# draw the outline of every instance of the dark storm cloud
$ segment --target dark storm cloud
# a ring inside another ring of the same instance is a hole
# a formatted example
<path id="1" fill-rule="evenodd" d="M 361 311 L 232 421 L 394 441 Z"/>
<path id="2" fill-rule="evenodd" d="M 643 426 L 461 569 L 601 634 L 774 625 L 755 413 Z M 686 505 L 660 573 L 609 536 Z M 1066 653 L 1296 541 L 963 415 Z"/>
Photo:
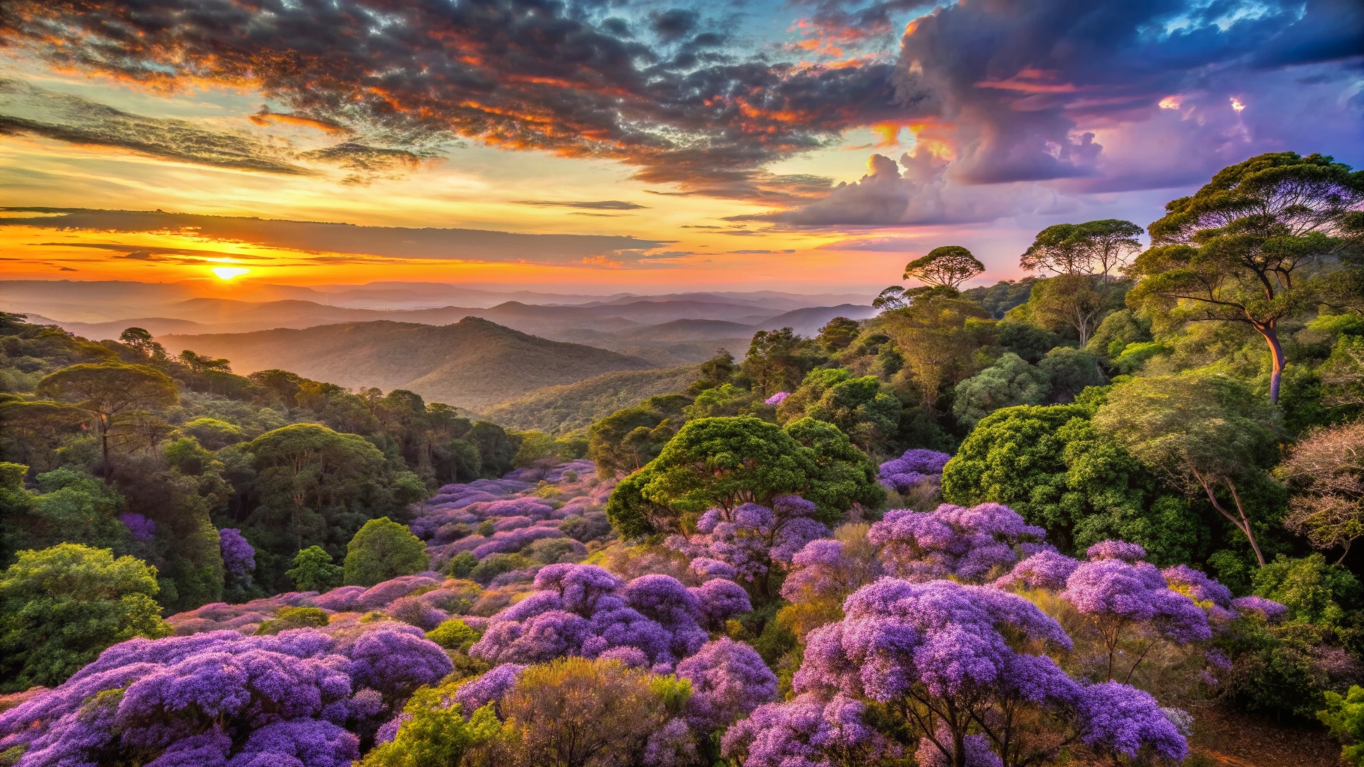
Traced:
<path id="1" fill-rule="evenodd" d="M 349 254 L 395 258 L 567 264 L 603 257 L 619 260 L 641 259 L 644 252 L 662 246 L 668 242 L 621 236 L 525 234 L 469 229 L 389 227 L 199 215 L 150 211 L 125 211 L 42 208 L 4 208 L 0 211 L 38 214 L 30 217 L 0 216 L 0 227 L 27 227 L 67 231 L 134 232 L 182 232 L 205 238 L 313 253 Z M 157 256 L 170 251 L 135 247 L 127 250 Z"/>
<path id="2" fill-rule="evenodd" d="M 729 54 L 702 55 L 718 38 L 697 36 L 682 44 L 694 65 L 685 67 L 622 32 L 624 23 L 593 22 L 573 8 L 540 0 L 466 0 L 462 2 L 347 0 L 325 3 L 288 3 L 278 0 L 13 0 L 0 5 L 0 36 L 41 50 L 55 65 L 95 71 L 166 90 L 195 83 L 255 86 L 297 118 L 359 131 L 385 131 L 418 139 L 454 135 L 501 147 L 550 151 L 564 156 L 614 159 L 638 168 L 638 177 L 650 183 L 674 183 L 715 195 L 788 202 L 801 196 L 760 172 L 767 163 L 830 143 L 843 129 L 903 115 L 906 107 L 894 101 L 890 64 L 876 64 L 835 69 L 729 58 Z M 655 18 L 652 33 L 684 40 L 696 23 L 688 14 L 665 11 Z"/>

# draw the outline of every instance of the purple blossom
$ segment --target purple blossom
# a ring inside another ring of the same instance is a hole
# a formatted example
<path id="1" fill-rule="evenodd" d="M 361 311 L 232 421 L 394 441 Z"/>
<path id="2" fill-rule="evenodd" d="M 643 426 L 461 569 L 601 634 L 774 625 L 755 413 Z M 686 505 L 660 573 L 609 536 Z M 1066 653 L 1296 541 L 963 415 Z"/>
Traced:
<path id="1" fill-rule="evenodd" d="M 236 578 L 243 578 L 255 569 L 255 550 L 241 534 L 239 529 L 229 528 L 219 529 L 221 555 L 226 573 L 230 576 Z"/>
<path id="2" fill-rule="evenodd" d="M 885 487 L 900 493 L 907 493 L 917 484 L 924 481 L 939 482 L 945 465 L 952 458 L 948 454 L 925 449 L 910 449 L 901 456 L 881 464 L 879 470 L 879 480 Z"/>
<path id="3" fill-rule="evenodd" d="M 754 649 L 746 644 L 724 638 L 705 644 L 696 654 L 677 665 L 677 676 L 691 681 L 693 693 L 687 704 L 686 716 L 688 724 L 697 732 L 704 733 L 725 728 L 746 715 L 759 705 L 774 700 L 777 694 L 777 678 Z"/>
<path id="4" fill-rule="evenodd" d="M 689 589 L 696 598 L 700 607 L 703 627 L 717 632 L 729 618 L 753 610 L 747 591 L 733 581 L 720 579 L 705 581 L 701 586 Z"/>
<path id="5" fill-rule="evenodd" d="M 467 719 L 478 709 L 489 703 L 496 703 L 515 686 L 526 666 L 517 664 L 500 664 L 478 678 L 459 687 L 454 696 L 455 701 L 460 705 L 461 712 Z"/>
<path id="6" fill-rule="evenodd" d="M 1091 546 L 1087 551 L 1087 556 L 1090 561 L 1113 560 L 1119 560 L 1131 563 L 1141 562 L 1148 556 L 1144 548 L 1136 544 L 1115 540 L 1105 540 Z"/>
<path id="7" fill-rule="evenodd" d="M 1126 756 L 1131 759 L 1149 753 L 1176 763 L 1182 762 L 1188 755 L 1187 742 L 1176 726 L 1170 721 L 1151 694 L 1113 681 L 1084 688 L 1079 704 L 1081 739 L 1089 746 L 1102 754 Z"/>
<path id="8" fill-rule="evenodd" d="M 1281 603 L 1254 595 L 1234 599 L 1231 604 L 1233 609 L 1242 614 L 1255 613 L 1269 623 L 1276 623 L 1282 621 L 1288 613 L 1288 608 Z"/>
<path id="9" fill-rule="evenodd" d="M 707 511 L 697 522 L 697 534 L 688 539 L 672 535 L 665 543 L 670 547 L 695 559 L 704 560 L 700 572 L 721 572 L 719 562 L 733 569 L 734 577 L 751 582 L 766 577 L 771 570 L 789 565 L 796 554 L 809 542 L 830 535 L 829 528 L 813 518 L 816 512 L 815 504 L 798 496 L 789 495 L 776 498 L 771 509 L 754 503 L 743 504 L 731 510 L 717 508 Z"/>
<path id="10" fill-rule="evenodd" d="M 218 729 L 212 729 L 200 734 L 185 738 L 172 744 L 155 759 L 147 763 L 146 767 L 225 767 L 232 744 L 231 738 Z"/>
<path id="11" fill-rule="evenodd" d="M 157 527 L 155 521 L 135 512 L 126 512 L 119 514 L 118 518 L 128 530 L 133 539 L 142 542 L 148 542 L 153 540 Z"/>
<path id="12" fill-rule="evenodd" d="M 1011 572 L 995 581 L 994 587 L 1004 589 L 1021 588 L 1031 590 L 1059 591 L 1065 588 L 1068 579 L 1075 569 L 1080 566 L 1080 562 L 1050 550 L 1043 550 L 1025 559 L 1014 567 Z"/>
<path id="13" fill-rule="evenodd" d="M 703 580 L 718 579 L 732 580 L 737 577 L 737 570 L 729 563 L 705 557 L 697 557 L 692 560 L 688 570 Z"/>
<path id="14" fill-rule="evenodd" d="M 1066 588 L 1060 595 L 1081 613 L 1094 619 L 1106 635 L 1114 635 L 1129 624 L 1150 624 L 1161 636 L 1181 644 L 1212 638 L 1206 614 L 1188 597 L 1168 588 L 1160 572 L 1148 563 L 1132 564 L 1121 559 L 1101 559 L 1081 564 L 1068 579 Z"/>
<path id="15" fill-rule="evenodd" d="M 293 760 L 306 767 L 348 767 L 359 758 L 359 737 L 329 722 L 310 720 L 295 720 L 274 723 L 257 730 L 248 737 L 240 753 L 228 761 L 228 767 L 260 766 L 293 764 Z"/>
<path id="16" fill-rule="evenodd" d="M 771 703 L 760 706 L 747 718 L 739 721 L 726 732 L 722 742 L 722 754 L 748 767 L 827 767 L 874 762 L 881 757 L 895 755 L 895 748 L 863 720 L 865 706 L 860 702 L 838 694 L 827 702 L 815 695 L 807 694 L 785 703 Z"/>
<path id="17" fill-rule="evenodd" d="M 915 753 L 916 767 L 952 767 L 953 741 L 949 730 L 940 722 L 935 731 L 933 740 L 927 737 L 921 738 Z M 962 739 L 966 767 L 1004 767 L 1001 758 L 993 751 L 988 737 L 982 734 L 969 734 Z"/>
<path id="18" fill-rule="evenodd" d="M 822 539 L 809 542 L 792 558 L 792 569 L 783 584 L 781 595 L 792 603 L 822 601 L 842 602 L 848 594 L 880 577 L 883 573 L 880 557 L 852 557 L 847 554 L 847 546 L 842 540 Z"/>
<path id="19" fill-rule="evenodd" d="M 777 406 L 781 404 L 790 396 L 790 392 L 780 391 L 771 396 L 765 400 L 765 404 L 771 406 Z"/>
<path id="20" fill-rule="evenodd" d="M 376 731 L 375 738 L 375 746 L 391 742 L 395 740 L 402 725 L 404 723 L 412 718 L 412 714 L 402 713 L 386 722 Z"/>
<path id="21" fill-rule="evenodd" d="M 351 660 L 351 675 L 357 685 L 378 691 L 391 700 L 408 695 L 418 687 L 435 683 L 454 670 L 449 658 L 439 646 L 426 639 L 422 631 L 414 627 L 386 624 L 363 633 L 344 650 Z"/>
<path id="22" fill-rule="evenodd" d="M 684 767 L 695 764 L 697 760 L 697 751 L 693 734 L 685 721 L 679 718 L 674 718 L 665 723 L 661 728 L 649 737 L 643 756 L 644 767 Z"/>
<path id="23" fill-rule="evenodd" d="M 888 512 L 882 520 L 872 525 L 867 540 L 882 549 L 881 557 L 887 569 L 900 578 L 919 582 L 950 577 L 979 583 L 999 568 L 1010 566 L 1017 561 L 1022 544 L 1040 540 L 1046 533 L 1042 528 L 1029 525 L 1013 510 L 994 502 L 967 508 L 943 503 L 933 513 L 899 509 Z"/>

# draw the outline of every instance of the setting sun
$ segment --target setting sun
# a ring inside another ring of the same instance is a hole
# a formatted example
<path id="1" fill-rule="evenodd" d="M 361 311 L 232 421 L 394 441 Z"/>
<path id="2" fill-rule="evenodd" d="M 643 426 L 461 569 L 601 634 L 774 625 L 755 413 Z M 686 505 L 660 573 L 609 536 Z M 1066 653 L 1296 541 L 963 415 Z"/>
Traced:
<path id="1" fill-rule="evenodd" d="M 238 267 L 217 267 L 211 269 L 212 273 L 222 280 L 229 281 L 237 277 L 247 274 L 250 269 Z"/>

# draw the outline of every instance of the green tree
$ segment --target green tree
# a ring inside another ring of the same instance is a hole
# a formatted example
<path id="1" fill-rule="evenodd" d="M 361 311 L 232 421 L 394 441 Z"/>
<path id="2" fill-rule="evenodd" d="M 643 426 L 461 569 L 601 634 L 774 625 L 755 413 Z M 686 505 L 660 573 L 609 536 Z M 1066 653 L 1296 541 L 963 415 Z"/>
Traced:
<path id="1" fill-rule="evenodd" d="M 344 582 L 348 585 L 372 586 L 383 581 L 403 575 L 410 575 L 427 570 L 430 564 L 424 543 L 405 526 L 384 517 L 368 521 L 358 532 L 348 546 L 348 551 L 344 563 Z"/>
<path id="2" fill-rule="evenodd" d="M 591 425 L 588 455 L 595 462 L 599 476 L 606 478 L 621 477 L 637 470 L 655 458 L 684 422 L 683 410 L 691 401 L 682 395 L 653 396 L 640 405 L 619 410 Z"/>
<path id="3" fill-rule="evenodd" d="M 1237 485 L 1265 477 L 1264 467 L 1274 460 L 1275 431 L 1271 415 L 1241 383 L 1221 375 L 1189 374 L 1178 376 L 1139 378 L 1114 388 L 1094 417 L 1095 427 L 1120 443 L 1142 462 L 1160 470 L 1188 492 L 1205 494 L 1214 508 L 1245 536 L 1262 568 L 1265 563 L 1255 528 L 1264 528 L 1267 520 L 1251 517 L 1254 512 L 1244 501 Z"/>
<path id="4" fill-rule="evenodd" d="M 491 704 L 471 713 L 467 719 L 458 704 L 450 704 L 454 686 L 418 689 L 404 707 L 405 719 L 392 742 L 378 745 L 356 764 L 360 767 L 447 767 L 463 764 L 467 753 L 491 741 L 499 735 L 501 724 Z"/>
<path id="5" fill-rule="evenodd" d="M 927 255 L 906 264 L 903 279 L 916 279 L 927 284 L 956 290 L 963 283 L 984 271 L 984 265 L 966 248 L 959 246 L 942 246 L 932 250 Z"/>
<path id="6" fill-rule="evenodd" d="M 57 449 L 69 438 L 80 433 L 82 428 L 92 418 L 87 411 L 65 404 L 48 401 L 0 400 L 0 457 L 34 467 L 37 471 L 57 469 L 61 461 Z"/>
<path id="7" fill-rule="evenodd" d="M 846 434 L 861 450 L 872 451 L 882 446 L 896 433 L 901 407 L 899 400 L 884 390 L 876 376 L 854 377 L 848 370 L 841 368 L 823 368 L 811 371 L 800 386 L 778 406 L 779 419 L 786 423 L 805 416 L 833 424 Z"/>
<path id="8" fill-rule="evenodd" d="M 1349 764 L 1359 767 L 1364 764 L 1364 689 L 1356 685 L 1351 685 L 1345 698 L 1333 691 L 1325 691 L 1326 708 L 1318 712 L 1318 719 L 1326 725 L 1332 736 L 1345 744 L 1341 754 L 1341 759 Z"/>
<path id="9" fill-rule="evenodd" d="M 1253 575 L 1254 594 L 1279 602 L 1287 607 L 1289 620 L 1336 629 L 1355 625 L 1360 619 L 1359 611 L 1364 594 L 1364 588 L 1354 574 L 1338 564 L 1329 564 L 1320 553 L 1301 558 L 1277 557 Z"/>
<path id="10" fill-rule="evenodd" d="M 119 341 L 132 349 L 145 359 L 157 361 L 164 361 L 167 357 L 164 347 L 159 343 L 155 341 L 151 333 L 143 328 L 135 327 L 129 327 L 120 334 Z"/>
<path id="11" fill-rule="evenodd" d="M 925 409 L 931 419 L 937 417 L 936 405 L 943 387 L 957 383 L 970 375 L 976 352 L 990 339 L 989 313 L 976 302 L 944 296 L 931 296 L 916 301 L 907 308 L 884 314 L 885 331 L 896 343 L 918 384 Z"/>
<path id="12" fill-rule="evenodd" d="M 772 331 L 760 331 L 753 336 L 747 355 L 742 365 L 742 371 L 753 382 L 756 393 L 766 397 L 781 391 L 790 391 L 797 387 L 807 372 L 815 366 L 819 358 L 811 341 L 798 337 L 790 327 Z"/>
<path id="13" fill-rule="evenodd" d="M 1364 171 L 1355 171 L 1327 156 L 1284 152 L 1260 155 L 1220 171 L 1194 195 L 1168 202 L 1165 216 L 1149 226 L 1153 246 L 1134 261 L 1132 273 L 1142 279 L 1128 297 L 1129 306 L 1154 308 L 1169 312 L 1169 322 L 1218 321 L 1245 323 L 1261 335 L 1269 347 L 1271 360 L 1270 402 L 1277 404 L 1286 357 L 1278 334 L 1279 322 L 1309 307 L 1318 295 L 1332 257 L 1348 246 L 1342 228 L 1351 212 L 1364 198 Z"/>
<path id="14" fill-rule="evenodd" d="M 1100 369 L 1096 357 L 1085 350 L 1068 347 L 1058 347 L 1049 351 L 1037 365 L 1038 369 L 1047 377 L 1050 386 L 1046 400 L 1054 403 L 1069 402 L 1090 386 L 1102 386 L 1108 382 Z"/>
<path id="15" fill-rule="evenodd" d="M 43 550 L 19 552 L 18 560 L 0 575 L 0 691 L 22 690 L 34 685 L 55 686 L 97 657 L 107 647 L 137 636 L 156 638 L 170 635 L 171 630 L 160 617 L 160 607 L 154 599 L 158 591 L 155 569 L 129 556 L 115 559 L 109 550 L 91 548 L 77 544 L 63 544 Z"/>
<path id="16" fill-rule="evenodd" d="M 324 592 L 341 585 L 344 579 L 344 569 L 334 564 L 331 556 L 321 547 L 315 545 L 299 551 L 293 560 L 293 568 L 286 572 L 298 591 L 311 591 Z"/>
<path id="17" fill-rule="evenodd" d="M 821 328 L 815 342 L 830 352 L 838 352 L 850 346 L 860 334 L 861 326 L 857 321 L 843 317 L 835 317 Z"/>
<path id="18" fill-rule="evenodd" d="M 101 444 L 104 480 L 109 481 L 112 467 L 109 460 L 111 439 L 115 441 L 122 436 L 121 426 L 137 411 L 169 407 L 178 401 L 178 392 L 174 382 L 169 376 L 151 367 L 110 362 L 76 364 L 51 374 L 38 383 L 38 394 L 57 400 L 69 402 L 93 416 Z"/>
<path id="19" fill-rule="evenodd" d="M 1016 354 L 1006 352 L 988 368 L 956 385 L 953 412 L 959 423 L 969 428 L 973 426 L 990 413 L 1005 407 L 1043 404 L 1050 386 L 1050 377 L 1037 367 L 1030 365 Z"/>
<path id="20" fill-rule="evenodd" d="M 1115 279 L 1130 257 L 1141 249 L 1138 237 L 1142 231 L 1136 224 L 1122 220 L 1110 219 L 1077 224 L 1060 224 L 1043 229 L 1020 259 L 1020 266 L 1027 271 L 1049 271 L 1058 276 L 1050 280 L 1040 281 L 1034 286 L 1030 302 L 1034 318 L 1070 325 L 1076 330 L 1081 347 L 1085 345 L 1105 313 L 1116 309 L 1120 291 Z"/>
<path id="21" fill-rule="evenodd" d="M 968 506 L 989 502 L 1004 504 L 1018 511 L 1028 522 L 1046 528 L 1048 540 L 1066 550 L 1081 551 L 1096 542 L 1113 537 L 1142 544 L 1158 564 L 1173 564 L 1193 560 L 1207 543 L 1208 530 L 1180 499 L 1160 494 L 1148 470 L 1117 443 L 1096 431 L 1090 419 L 1093 411 L 1084 404 L 1048 406 L 1019 406 L 1000 409 L 980 420 L 943 472 L 943 495 L 948 502 Z"/>
<path id="22" fill-rule="evenodd" d="M 680 527 L 683 514 L 695 515 L 715 506 L 731 509 L 747 501 L 768 505 L 779 495 L 798 494 L 816 503 L 822 517 L 831 521 L 854 504 L 875 505 L 884 499 L 884 492 L 875 481 L 875 466 L 835 426 L 806 418 L 781 427 L 751 416 L 695 419 L 682 428 L 655 460 L 619 483 L 608 501 L 607 514 L 617 532 L 628 539 Z"/>

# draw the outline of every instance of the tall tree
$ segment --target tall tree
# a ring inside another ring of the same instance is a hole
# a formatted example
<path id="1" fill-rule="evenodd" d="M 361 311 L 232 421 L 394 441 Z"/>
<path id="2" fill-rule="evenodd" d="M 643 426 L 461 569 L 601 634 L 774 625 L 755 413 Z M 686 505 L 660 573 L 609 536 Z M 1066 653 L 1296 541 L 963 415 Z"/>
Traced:
<path id="1" fill-rule="evenodd" d="M 1300 441 L 1277 472 L 1298 493 L 1291 499 L 1290 512 L 1285 522 L 1289 529 L 1305 535 L 1314 547 L 1324 550 L 1341 547 L 1343 561 L 1354 540 L 1364 535 L 1364 421 L 1316 430 Z"/>
<path id="2" fill-rule="evenodd" d="M 129 327 L 122 332 L 119 338 L 120 342 L 130 347 L 146 358 L 156 360 L 164 360 L 167 356 L 164 347 L 153 339 L 152 333 L 142 328 L 136 327 Z"/>
<path id="3" fill-rule="evenodd" d="M 42 396 L 71 403 L 94 416 L 101 443 L 104 480 L 108 481 L 111 471 L 109 459 L 111 437 L 117 436 L 120 424 L 135 411 L 164 408 L 178 402 L 177 386 L 169 376 L 151 367 L 110 362 L 79 364 L 54 372 L 39 382 L 38 393 Z"/>
<path id="4" fill-rule="evenodd" d="M 935 248 L 926 255 L 907 264 L 904 273 L 904 279 L 916 279 L 927 284 L 956 290 L 963 283 L 984 271 L 984 266 L 967 248 L 952 245 Z"/>
<path id="5" fill-rule="evenodd" d="M 885 314 L 885 330 L 896 342 L 919 385 L 925 408 L 930 417 L 936 417 L 936 405 L 943 387 L 958 382 L 970 374 L 970 366 L 976 350 L 981 344 L 989 322 L 989 312 L 973 301 L 938 295 L 924 298 L 906 308 Z"/>
<path id="6" fill-rule="evenodd" d="M 1060 224 L 1043 229 L 1020 259 L 1020 266 L 1027 271 L 1048 271 L 1057 276 L 1034 285 L 1032 301 L 1034 313 L 1075 328 L 1082 346 L 1086 343 L 1107 312 L 1119 307 L 1114 304 L 1121 287 L 1114 283 L 1129 257 L 1140 249 L 1141 228 L 1130 222 L 1114 219 L 1076 224 Z"/>
<path id="7" fill-rule="evenodd" d="M 1261 567 L 1266 563 L 1254 530 L 1260 520 L 1253 520 L 1237 486 L 1263 470 L 1274 458 L 1276 432 L 1270 415 L 1243 384 L 1223 375 L 1187 375 L 1139 378 L 1114 388 L 1092 419 L 1096 428 L 1124 445 L 1140 462 L 1164 470 L 1172 480 L 1192 493 L 1204 493 L 1215 509 L 1246 537 Z"/>
<path id="8" fill-rule="evenodd" d="M 1165 216 L 1149 226 L 1153 247 L 1138 257 L 1130 271 L 1142 280 L 1128 296 L 1129 305 L 1157 307 L 1169 311 L 1174 321 L 1228 321 L 1249 324 L 1266 340 L 1272 359 L 1270 402 L 1276 404 L 1286 359 L 1278 334 L 1279 321 L 1309 306 L 1329 282 L 1323 274 L 1338 268 L 1330 262 L 1350 244 L 1342 228 L 1364 198 L 1364 174 L 1326 156 L 1285 152 L 1264 154 L 1224 169 L 1194 195 L 1168 202 Z"/>

